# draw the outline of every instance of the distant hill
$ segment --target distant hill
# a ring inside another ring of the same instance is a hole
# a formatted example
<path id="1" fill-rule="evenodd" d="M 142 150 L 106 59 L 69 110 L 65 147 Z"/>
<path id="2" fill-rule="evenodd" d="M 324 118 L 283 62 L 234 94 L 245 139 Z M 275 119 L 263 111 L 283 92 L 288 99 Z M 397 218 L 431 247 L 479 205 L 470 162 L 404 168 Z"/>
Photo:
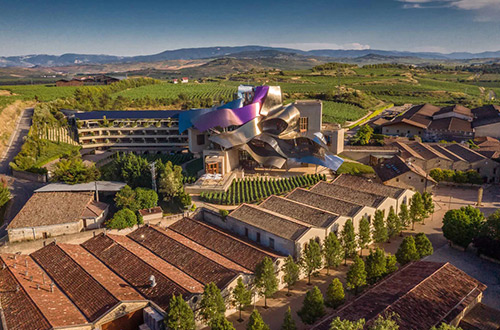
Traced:
<path id="1" fill-rule="evenodd" d="M 125 56 L 76 54 L 50 55 L 32 55 L 0 57 L 0 67 L 50 67 L 76 65 L 116 63 L 148 63 L 173 60 L 184 60 L 211 59 L 223 57 L 244 58 L 284 58 L 288 56 L 307 58 L 348 59 L 353 59 L 376 55 L 389 58 L 414 58 L 428 60 L 460 60 L 473 59 L 500 58 L 500 51 L 476 53 L 459 52 L 446 54 L 427 52 L 413 52 L 391 51 L 370 49 L 364 50 L 339 50 L 327 49 L 304 51 L 296 49 L 258 46 L 240 46 L 236 47 L 218 47 L 186 48 L 174 50 L 168 50 L 157 54 L 125 57 Z"/>

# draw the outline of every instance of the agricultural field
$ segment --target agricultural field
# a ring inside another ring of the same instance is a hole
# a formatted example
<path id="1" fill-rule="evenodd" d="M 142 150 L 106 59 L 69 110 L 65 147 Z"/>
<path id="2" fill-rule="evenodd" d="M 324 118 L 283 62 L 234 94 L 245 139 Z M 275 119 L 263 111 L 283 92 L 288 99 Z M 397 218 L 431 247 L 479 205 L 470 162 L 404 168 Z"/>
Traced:
<path id="1" fill-rule="evenodd" d="M 346 121 L 353 121 L 358 119 L 366 115 L 368 111 L 357 106 L 349 104 L 330 101 L 323 101 L 323 122 L 332 123 L 338 123 L 342 124 Z"/>
<path id="2" fill-rule="evenodd" d="M 67 97 L 72 96 L 74 92 L 78 87 L 76 86 L 69 86 L 57 87 L 54 85 L 13 85 L 11 86 L 0 86 L 0 90 L 5 90 L 10 92 L 16 97 L 20 99 L 27 100 L 31 100 L 36 98 L 40 101 L 50 101 L 55 99 Z"/>
<path id="3" fill-rule="evenodd" d="M 175 99 L 181 94 L 185 95 L 190 99 L 203 99 L 207 98 L 216 99 L 232 99 L 233 95 L 236 91 L 236 87 L 224 85 L 217 83 L 194 83 L 182 84 L 162 83 L 164 84 L 149 85 L 118 92 L 113 94 L 114 97 L 118 96 L 122 96 L 134 99 L 135 98 L 141 98 L 147 96 L 151 98 L 168 98 Z"/>
<path id="4" fill-rule="evenodd" d="M 228 205 L 238 205 L 242 203 L 255 203 L 263 200 L 271 195 L 281 195 L 289 192 L 298 187 L 308 188 L 322 180 L 326 180 L 326 176 L 319 174 L 308 174 L 289 178 L 271 179 L 255 178 L 235 179 L 227 191 L 223 193 L 201 192 L 200 197 L 202 200 L 210 203 Z"/>

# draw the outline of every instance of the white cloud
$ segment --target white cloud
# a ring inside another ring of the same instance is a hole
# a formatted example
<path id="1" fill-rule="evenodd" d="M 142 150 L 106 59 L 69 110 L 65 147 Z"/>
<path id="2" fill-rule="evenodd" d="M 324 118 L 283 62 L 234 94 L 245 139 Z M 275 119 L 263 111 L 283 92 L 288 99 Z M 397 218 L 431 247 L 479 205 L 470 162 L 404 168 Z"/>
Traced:
<path id="1" fill-rule="evenodd" d="M 325 49 L 331 49 L 354 50 L 360 50 L 371 49 L 370 45 L 358 43 L 354 42 L 354 43 L 339 44 L 335 43 L 289 43 L 271 44 L 270 46 L 274 47 L 278 47 L 298 49 L 306 51 L 310 50 Z"/>
<path id="2" fill-rule="evenodd" d="M 460 10 L 464 10 L 473 12 L 477 21 L 492 21 L 500 18 L 500 0 L 396 0 L 404 3 L 402 8 L 409 9 L 438 8 L 452 8 Z"/>

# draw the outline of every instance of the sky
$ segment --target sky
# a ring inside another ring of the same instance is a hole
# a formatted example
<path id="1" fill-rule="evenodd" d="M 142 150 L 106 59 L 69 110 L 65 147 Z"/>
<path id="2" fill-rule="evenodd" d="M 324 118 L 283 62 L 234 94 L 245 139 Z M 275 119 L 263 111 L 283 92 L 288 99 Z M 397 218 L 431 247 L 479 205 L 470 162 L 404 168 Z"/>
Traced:
<path id="1" fill-rule="evenodd" d="M 252 45 L 287 47 L 305 50 L 318 49 L 374 49 L 412 51 L 454 52 L 461 51 L 476 52 L 500 50 L 500 0 L 259 0 L 233 1 L 219 0 L 206 1 L 186 0 L 179 1 L 125 0 L 89 0 L 81 1 L 65 0 L 0 0 L 0 56 L 74 53 L 120 55 L 124 56 L 152 54 L 172 49 L 195 47 Z"/>

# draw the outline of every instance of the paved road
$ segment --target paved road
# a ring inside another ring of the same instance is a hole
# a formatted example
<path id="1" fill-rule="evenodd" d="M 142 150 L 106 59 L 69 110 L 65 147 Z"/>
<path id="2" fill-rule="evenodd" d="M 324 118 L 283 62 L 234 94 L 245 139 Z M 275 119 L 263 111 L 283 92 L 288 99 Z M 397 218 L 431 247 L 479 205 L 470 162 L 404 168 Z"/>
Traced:
<path id="1" fill-rule="evenodd" d="M 31 126 L 32 122 L 32 117 L 34 112 L 34 108 L 28 108 L 23 111 L 19 125 L 14 133 L 14 138 L 12 141 L 12 143 L 6 152 L 4 158 L 0 160 L 0 174 L 9 174 L 10 171 L 9 164 L 13 159 L 19 152 L 24 142 L 24 139 L 27 135 Z"/>
<path id="2" fill-rule="evenodd" d="M 14 133 L 14 137 L 11 144 L 4 157 L 0 162 L 0 174 L 5 174 L 8 176 L 9 184 L 13 198 L 13 201 L 4 223 L 0 228 L 0 239 L 6 235 L 6 226 L 19 211 L 26 202 L 32 195 L 34 190 L 39 188 L 45 184 L 43 184 L 14 178 L 10 176 L 10 169 L 9 164 L 20 151 L 22 146 L 31 126 L 34 109 L 32 108 L 28 108 L 23 111 L 19 125 Z"/>

